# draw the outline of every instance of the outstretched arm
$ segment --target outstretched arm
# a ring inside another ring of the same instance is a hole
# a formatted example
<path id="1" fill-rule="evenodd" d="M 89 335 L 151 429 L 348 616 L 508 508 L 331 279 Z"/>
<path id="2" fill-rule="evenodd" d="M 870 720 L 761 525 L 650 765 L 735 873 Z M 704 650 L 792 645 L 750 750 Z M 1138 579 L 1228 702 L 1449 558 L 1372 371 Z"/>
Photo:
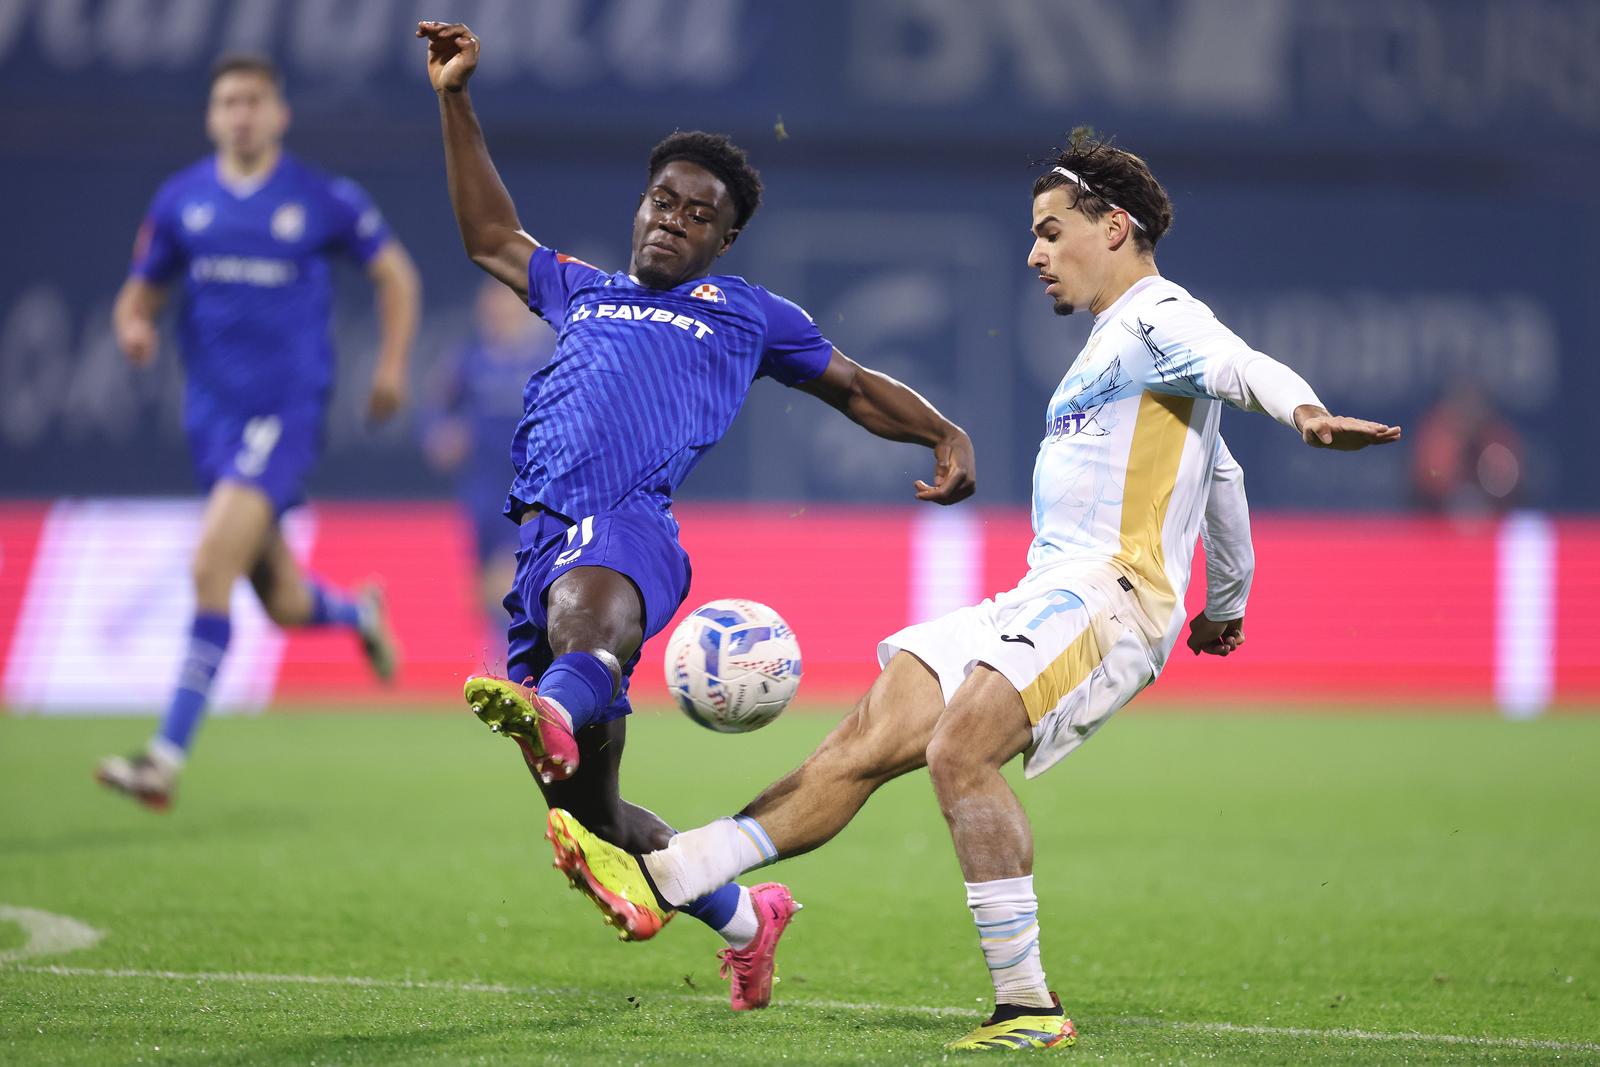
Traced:
<path id="1" fill-rule="evenodd" d="M 1253 577 L 1255 563 L 1242 470 L 1219 435 L 1216 443 L 1209 494 L 1201 531 L 1206 556 L 1207 596 L 1205 610 L 1191 621 L 1187 645 L 1193 652 L 1226 656 L 1243 644 L 1242 624 Z"/>
<path id="2" fill-rule="evenodd" d="M 467 253 L 476 265 L 527 299 L 529 261 L 538 243 L 521 228 L 513 202 L 493 165 L 467 91 L 467 83 L 478 62 L 479 40 L 464 24 L 420 21 L 415 35 L 428 41 L 427 67 L 430 81 L 439 99 L 449 195 Z"/>
<path id="3" fill-rule="evenodd" d="M 1219 387 L 1225 391 L 1224 398 L 1242 408 L 1264 412 L 1300 433 L 1304 442 L 1312 447 L 1351 451 L 1400 440 L 1401 428 L 1357 418 L 1331 415 L 1304 379 L 1291 368 L 1262 353 L 1248 350 L 1217 375 Z"/>
<path id="4" fill-rule="evenodd" d="M 1400 440 L 1401 427 L 1330 414 L 1307 382 L 1290 367 L 1250 347 L 1200 305 L 1190 302 L 1162 302 L 1138 325 L 1153 356 L 1157 390 L 1185 395 L 1206 395 L 1219 398 L 1243 410 L 1263 412 L 1296 431 L 1312 447 L 1350 451 Z"/>
<path id="5" fill-rule="evenodd" d="M 834 348 L 824 373 L 797 388 L 820 398 L 875 435 L 894 441 L 923 444 L 935 451 L 935 476 L 933 485 L 919 479 L 914 484 L 917 499 L 947 505 L 964 500 L 975 492 L 975 460 L 970 437 L 911 388 L 885 374 L 863 367 Z"/>

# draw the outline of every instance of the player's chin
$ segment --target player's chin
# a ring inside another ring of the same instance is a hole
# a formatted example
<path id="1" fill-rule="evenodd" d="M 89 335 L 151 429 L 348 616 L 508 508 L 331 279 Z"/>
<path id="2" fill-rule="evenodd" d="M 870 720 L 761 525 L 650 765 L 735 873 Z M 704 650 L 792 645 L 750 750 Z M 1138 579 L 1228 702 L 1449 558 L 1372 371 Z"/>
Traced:
<path id="1" fill-rule="evenodd" d="M 635 275 L 641 284 L 649 288 L 658 289 L 672 289 L 683 283 L 689 277 L 689 273 L 682 269 L 682 263 L 675 262 L 667 264 L 652 264 L 640 263 L 636 265 Z"/>
<path id="2" fill-rule="evenodd" d="M 1053 304 L 1053 312 L 1058 316 L 1069 316 L 1073 314 L 1075 310 L 1074 306 L 1068 301 L 1056 299 Z"/>

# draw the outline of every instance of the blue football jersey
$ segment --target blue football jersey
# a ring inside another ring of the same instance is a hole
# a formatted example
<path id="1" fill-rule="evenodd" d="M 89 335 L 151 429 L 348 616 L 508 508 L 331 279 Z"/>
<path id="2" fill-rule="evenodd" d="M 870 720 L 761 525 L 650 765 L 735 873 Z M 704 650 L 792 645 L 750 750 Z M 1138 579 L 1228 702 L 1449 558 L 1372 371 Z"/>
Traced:
<path id="1" fill-rule="evenodd" d="M 365 266 L 390 237 L 386 224 L 364 191 L 351 181 L 322 174 L 286 153 L 261 185 L 239 191 L 220 181 L 215 157 L 205 159 L 172 176 L 156 193 L 137 239 L 131 272 L 155 285 L 182 285 L 178 330 L 190 408 L 239 415 L 265 413 L 325 399 L 335 376 L 331 335 L 332 280 L 329 260 L 336 255 Z"/>
<path id="2" fill-rule="evenodd" d="M 663 509 L 700 457 L 726 433 L 756 377 L 767 376 L 790 386 L 814 379 L 826 369 L 833 347 L 800 307 L 738 277 L 717 275 L 695 279 L 669 290 L 646 288 L 625 273 L 609 273 L 541 246 L 533 253 L 529 269 L 529 307 L 559 331 L 553 359 L 530 379 L 524 392 L 525 413 L 514 437 L 512 459 L 518 473 L 506 509 L 513 517 L 534 502 L 571 519 L 635 504 Z"/>

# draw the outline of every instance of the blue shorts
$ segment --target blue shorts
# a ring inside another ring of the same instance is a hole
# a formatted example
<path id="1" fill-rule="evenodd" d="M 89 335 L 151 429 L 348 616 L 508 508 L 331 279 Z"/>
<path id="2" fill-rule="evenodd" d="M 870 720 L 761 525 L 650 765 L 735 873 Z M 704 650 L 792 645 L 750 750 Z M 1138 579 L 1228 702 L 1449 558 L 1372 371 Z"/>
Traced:
<path id="1" fill-rule="evenodd" d="M 644 641 L 666 627 L 687 595 L 691 576 L 689 558 L 677 541 L 678 525 L 669 513 L 646 508 L 635 508 L 585 517 L 572 524 L 547 512 L 536 513 L 521 526 L 515 581 L 503 604 L 511 618 L 508 627 L 508 676 L 518 682 L 540 677 L 554 658 L 547 638 L 548 618 L 545 601 L 548 588 L 566 572 L 582 567 L 604 567 L 626 576 L 639 592 L 644 606 Z M 624 666 L 621 691 L 596 722 L 609 721 L 631 713 L 627 694 L 630 677 L 640 658 L 638 651 Z"/>
<path id="2" fill-rule="evenodd" d="M 251 416 L 215 416 L 189 420 L 188 437 L 197 477 L 207 493 L 219 481 L 238 482 L 256 487 L 269 498 L 276 516 L 305 500 L 305 484 L 320 457 L 324 422 L 322 405 L 292 408 L 283 412 Z"/>

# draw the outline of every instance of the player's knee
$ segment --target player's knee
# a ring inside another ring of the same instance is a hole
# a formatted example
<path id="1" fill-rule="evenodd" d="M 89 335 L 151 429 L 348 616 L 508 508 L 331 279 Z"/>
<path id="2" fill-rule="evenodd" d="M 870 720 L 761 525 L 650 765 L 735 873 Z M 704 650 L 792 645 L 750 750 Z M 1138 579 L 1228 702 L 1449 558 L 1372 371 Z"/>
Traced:
<path id="1" fill-rule="evenodd" d="M 215 602 L 220 599 L 225 600 L 231 592 L 233 583 L 238 576 L 230 566 L 221 559 L 219 554 L 208 550 L 208 546 L 203 544 L 192 559 L 190 567 L 190 576 L 197 595 L 201 602 Z"/>
<path id="2" fill-rule="evenodd" d="M 551 586 L 548 595 L 549 641 L 554 652 L 607 650 L 623 660 L 631 656 L 643 639 L 643 612 L 638 593 L 625 577 L 599 568 L 586 568 L 572 573 Z"/>
<path id="3" fill-rule="evenodd" d="M 971 780 L 984 769 L 984 761 L 973 746 L 954 729 L 937 729 L 926 748 L 926 757 L 929 773 L 936 790 L 941 796 L 962 791 Z"/>
<path id="4" fill-rule="evenodd" d="M 558 617 L 555 611 L 551 611 L 552 621 L 548 639 L 554 654 L 558 656 L 572 651 L 603 652 L 620 660 L 620 650 L 627 649 L 630 653 L 640 642 L 639 624 L 633 616 L 584 605 L 571 605 L 563 608 Z"/>
<path id="5" fill-rule="evenodd" d="M 291 602 L 291 598 L 280 594 L 270 594 L 259 597 L 265 614 L 278 627 L 291 627 L 303 623 L 305 612 L 297 610 L 297 606 Z"/>

